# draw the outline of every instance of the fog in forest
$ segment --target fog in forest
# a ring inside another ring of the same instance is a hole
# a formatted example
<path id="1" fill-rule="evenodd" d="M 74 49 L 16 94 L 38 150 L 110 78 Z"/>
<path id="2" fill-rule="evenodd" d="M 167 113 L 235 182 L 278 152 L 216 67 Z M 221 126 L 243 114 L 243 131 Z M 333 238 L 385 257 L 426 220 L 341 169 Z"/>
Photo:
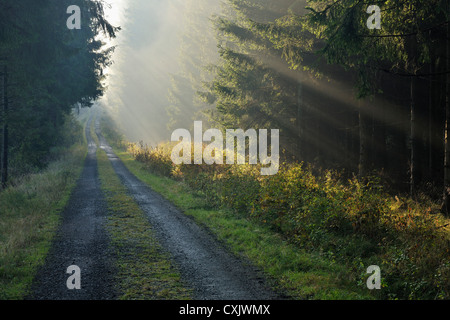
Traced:
<path id="1" fill-rule="evenodd" d="M 363 300 L 449 300 L 450 294 L 450 0 L 389 0 L 381 1 L 323 0 L 0 0 L 0 299 L 121 299 L 167 300 L 263 298 L 273 297 L 262 293 L 271 287 L 288 300 Z M 77 268 L 68 280 L 60 271 L 63 261 Z M 80 282 L 81 271 L 87 291 L 72 292 L 71 281 Z M 208 261 L 197 260 L 197 255 L 222 257 L 207 269 Z M 210 239 L 194 249 L 191 239 L 206 239 L 202 232 Z M 213 239 L 226 239 L 227 248 Z M 237 258 L 244 257 L 245 271 Z"/>
<path id="2" fill-rule="evenodd" d="M 123 28 L 112 43 L 116 48 L 113 58 L 114 63 L 107 71 L 108 90 L 99 102 L 113 117 L 129 141 L 135 142 L 142 141 L 154 146 L 159 143 L 169 140 L 173 130 L 181 127 L 191 129 L 194 120 L 205 120 L 193 101 L 197 100 L 196 90 L 201 90 L 202 75 L 208 77 L 208 71 L 203 70 L 207 65 L 218 61 L 216 31 L 211 20 L 215 17 L 230 13 L 231 8 L 220 1 L 172 0 L 163 1 L 153 0 L 109 0 L 111 6 L 107 12 L 110 22 Z M 310 91 L 310 101 L 301 101 L 313 105 L 331 101 L 335 105 L 336 113 L 341 113 L 340 104 L 356 109 L 355 90 L 351 83 L 343 83 L 342 79 L 316 78 L 305 72 L 293 71 L 281 57 L 259 57 L 265 60 L 266 65 L 295 82 L 299 80 L 305 90 Z M 171 92 L 174 88 L 173 77 L 184 77 L 184 84 L 176 85 L 178 104 L 178 110 L 171 110 Z M 292 5 L 279 6 L 297 13 L 305 13 L 305 1 L 291 1 Z M 272 5 L 272 11 L 268 9 L 267 20 L 271 20 L 279 14 L 278 7 Z M 328 118 L 330 122 L 336 121 L 333 114 L 322 114 L 323 119 Z M 317 140 L 322 140 L 324 148 L 330 148 L 326 144 L 326 140 L 317 135 Z M 261 17 L 249 15 L 253 19 L 265 22 Z M 190 82 L 194 87 L 185 85 Z"/>
<path id="3" fill-rule="evenodd" d="M 213 3 L 219 1 L 208 1 L 212 4 L 202 11 L 198 6 L 199 1 L 169 0 L 165 1 L 151 0 L 118 0 L 109 2 L 112 6 L 107 12 L 112 23 L 122 28 L 117 37 L 112 43 L 116 48 L 113 58 L 114 64 L 109 68 L 107 81 L 108 89 L 103 97 L 99 102 L 113 117 L 122 129 L 127 139 L 134 142 L 141 141 L 153 145 L 170 139 L 171 131 L 168 127 L 169 119 L 168 114 L 169 98 L 169 91 L 171 87 L 171 76 L 183 73 L 183 61 L 202 56 L 204 48 L 197 46 L 194 51 L 190 46 L 187 56 L 184 46 L 183 38 L 196 21 L 204 21 L 212 27 L 208 20 L 211 15 L 215 14 Z M 192 115 L 181 114 L 186 125 L 193 124 Z M 189 89 L 185 96 L 191 96 L 195 93 Z M 209 38 L 213 44 L 214 38 Z"/>
<path id="4" fill-rule="evenodd" d="M 442 115 L 443 92 L 438 81 L 427 83 L 418 78 L 413 84 L 407 77 L 396 77 L 394 72 L 379 71 L 371 78 L 371 92 L 364 92 L 364 99 L 356 99 L 361 89 L 357 83 L 367 71 L 362 63 L 358 68 L 350 67 L 353 62 L 328 63 L 314 52 L 322 45 L 321 41 L 313 42 L 317 48 L 308 48 L 307 44 L 312 35 L 304 32 L 293 17 L 305 14 L 306 0 L 257 0 L 246 2 L 199 0 L 110 0 L 109 20 L 122 28 L 111 44 L 116 46 L 112 65 L 107 71 L 107 90 L 98 103 L 113 116 L 128 141 L 144 143 L 153 146 L 169 141 L 174 130 L 184 128 L 192 132 L 194 121 L 203 121 L 203 128 L 238 129 L 280 129 L 280 148 L 286 159 L 296 159 L 322 167 L 347 170 L 348 173 L 388 172 L 399 188 L 406 188 L 412 181 L 412 163 L 421 155 L 423 164 L 413 167 L 423 172 L 417 180 L 437 182 L 443 174 L 434 168 L 441 167 L 443 150 L 440 134 L 443 130 Z M 420 105 L 427 117 L 411 117 L 411 106 Z M 363 9 L 359 22 L 364 26 L 369 15 Z M 418 87 L 413 97 L 411 85 Z"/>

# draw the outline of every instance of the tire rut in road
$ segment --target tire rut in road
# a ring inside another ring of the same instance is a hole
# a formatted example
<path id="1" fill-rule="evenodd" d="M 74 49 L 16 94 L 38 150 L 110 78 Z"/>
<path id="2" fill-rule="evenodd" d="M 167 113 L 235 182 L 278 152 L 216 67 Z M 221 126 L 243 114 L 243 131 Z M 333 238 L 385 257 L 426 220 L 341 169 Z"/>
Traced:
<path id="1" fill-rule="evenodd" d="M 159 194 L 155 192 L 131 173 L 113 151 L 101 133 L 98 120 L 95 125 L 97 135 L 102 149 L 107 153 L 115 171 L 143 211 L 145 212 L 162 246 L 166 248 L 177 265 L 183 278 L 192 288 L 195 294 L 194 298 L 200 300 L 270 300 L 281 299 L 281 297 L 269 288 L 258 270 L 229 253 L 213 236 L 176 208 Z"/>
<path id="2" fill-rule="evenodd" d="M 88 151 L 82 173 L 65 209 L 62 214 L 61 223 L 43 267 L 38 272 L 31 289 L 31 294 L 25 299 L 32 300 L 107 300 L 116 299 L 118 296 L 114 288 L 113 277 L 115 272 L 114 267 L 114 258 L 109 245 L 109 238 L 105 227 L 107 216 L 107 206 L 99 181 L 96 155 L 97 145 L 92 139 L 90 129 L 92 118 L 88 120 L 85 132 L 88 145 Z M 66 273 L 68 266 L 77 265 L 81 271 L 81 290 L 69 290 L 66 284 L 67 280 L 71 275 Z"/>

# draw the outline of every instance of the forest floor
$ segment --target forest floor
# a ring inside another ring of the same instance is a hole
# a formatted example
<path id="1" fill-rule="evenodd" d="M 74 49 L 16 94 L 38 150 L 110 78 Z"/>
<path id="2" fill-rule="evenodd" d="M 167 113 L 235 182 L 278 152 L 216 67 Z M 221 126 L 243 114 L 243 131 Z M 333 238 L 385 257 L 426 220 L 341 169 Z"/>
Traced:
<path id="1" fill-rule="evenodd" d="M 114 153 L 100 131 L 99 121 L 95 122 L 95 137 L 92 132 L 94 121 L 91 116 L 85 130 L 89 150 L 82 174 L 62 215 L 61 223 L 44 265 L 38 271 L 27 300 L 58 300 L 149 299 L 248 300 L 269 300 L 282 299 L 287 297 L 273 291 L 261 272 L 250 263 L 234 255 L 206 229 L 184 214 L 173 205 L 134 176 Z M 65 272 L 72 265 L 78 266 L 81 272 L 81 289 L 70 290 L 67 286 L 67 279 L 72 275 Z M 150 267 L 142 268 L 147 262 Z"/>

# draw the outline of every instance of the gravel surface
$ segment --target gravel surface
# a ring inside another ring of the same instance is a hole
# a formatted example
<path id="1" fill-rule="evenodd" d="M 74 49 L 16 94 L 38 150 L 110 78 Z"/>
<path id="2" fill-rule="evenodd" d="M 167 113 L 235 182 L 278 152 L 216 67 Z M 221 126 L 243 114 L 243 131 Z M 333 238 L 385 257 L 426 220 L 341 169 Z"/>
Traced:
<path id="1" fill-rule="evenodd" d="M 83 171 L 66 208 L 63 212 L 61 224 L 48 255 L 44 266 L 39 270 L 32 287 L 32 292 L 27 299 L 36 300 L 109 300 L 117 298 L 117 294 L 114 290 L 113 276 L 115 271 L 113 266 L 114 258 L 109 248 L 109 239 L 105 227 L 107 211 L 106 201 L 103 195 L 98 174 L 96 155 L 97 147 L 90 134 L 90 127 L 91 119 L 86 125 L 86 135 L 88 143 L 88 152 L 85 162 Z M 81 271 L 81 290 L 68 290 L 66 283 L 71 274 L 66 273 L 68 266 L 77 265 Z"/>
<path id="2" fill-rule="evenodd" d="M 100 147 L 105 150 L 116 172 L 133 197 L 146 214 L 162 246 L 168 250 L 181 271 L 182 277 L 194 290 L 196 300 L 270 300 L 282 298 L 267 287 L 261 273 L 249 264 L 244 262 L 228 252 L 209 232 L 195 223 L 192 219 L 181 212 L 168 201 L 134 176 L 114 153 L 102 135 L 97 121 L 96 131 L 100 143 Z"/>

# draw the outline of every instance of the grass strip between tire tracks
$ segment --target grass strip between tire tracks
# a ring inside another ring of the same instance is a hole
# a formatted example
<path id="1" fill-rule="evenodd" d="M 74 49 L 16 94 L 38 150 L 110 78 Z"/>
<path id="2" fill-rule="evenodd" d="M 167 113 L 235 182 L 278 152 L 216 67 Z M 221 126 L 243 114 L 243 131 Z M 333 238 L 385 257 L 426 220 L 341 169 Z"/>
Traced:
<path id="1" fill-rule="evenodd" d="M 159 244 L 144 213 L 127 191 L 116 174 L 104 150 L 98 149 L 97 154 L 99 173 L 103 190 L 107 199 L 109 213 L 107 227 L 111 239 L 111 243 L 117 258 L 116 264 L 117 268 L 116 285 L 121 295 L 120 299 L 127 300 L 191 300 L 191 290 L 185 287 L 178 271 L 171 261 L 169 256 Z"/>

